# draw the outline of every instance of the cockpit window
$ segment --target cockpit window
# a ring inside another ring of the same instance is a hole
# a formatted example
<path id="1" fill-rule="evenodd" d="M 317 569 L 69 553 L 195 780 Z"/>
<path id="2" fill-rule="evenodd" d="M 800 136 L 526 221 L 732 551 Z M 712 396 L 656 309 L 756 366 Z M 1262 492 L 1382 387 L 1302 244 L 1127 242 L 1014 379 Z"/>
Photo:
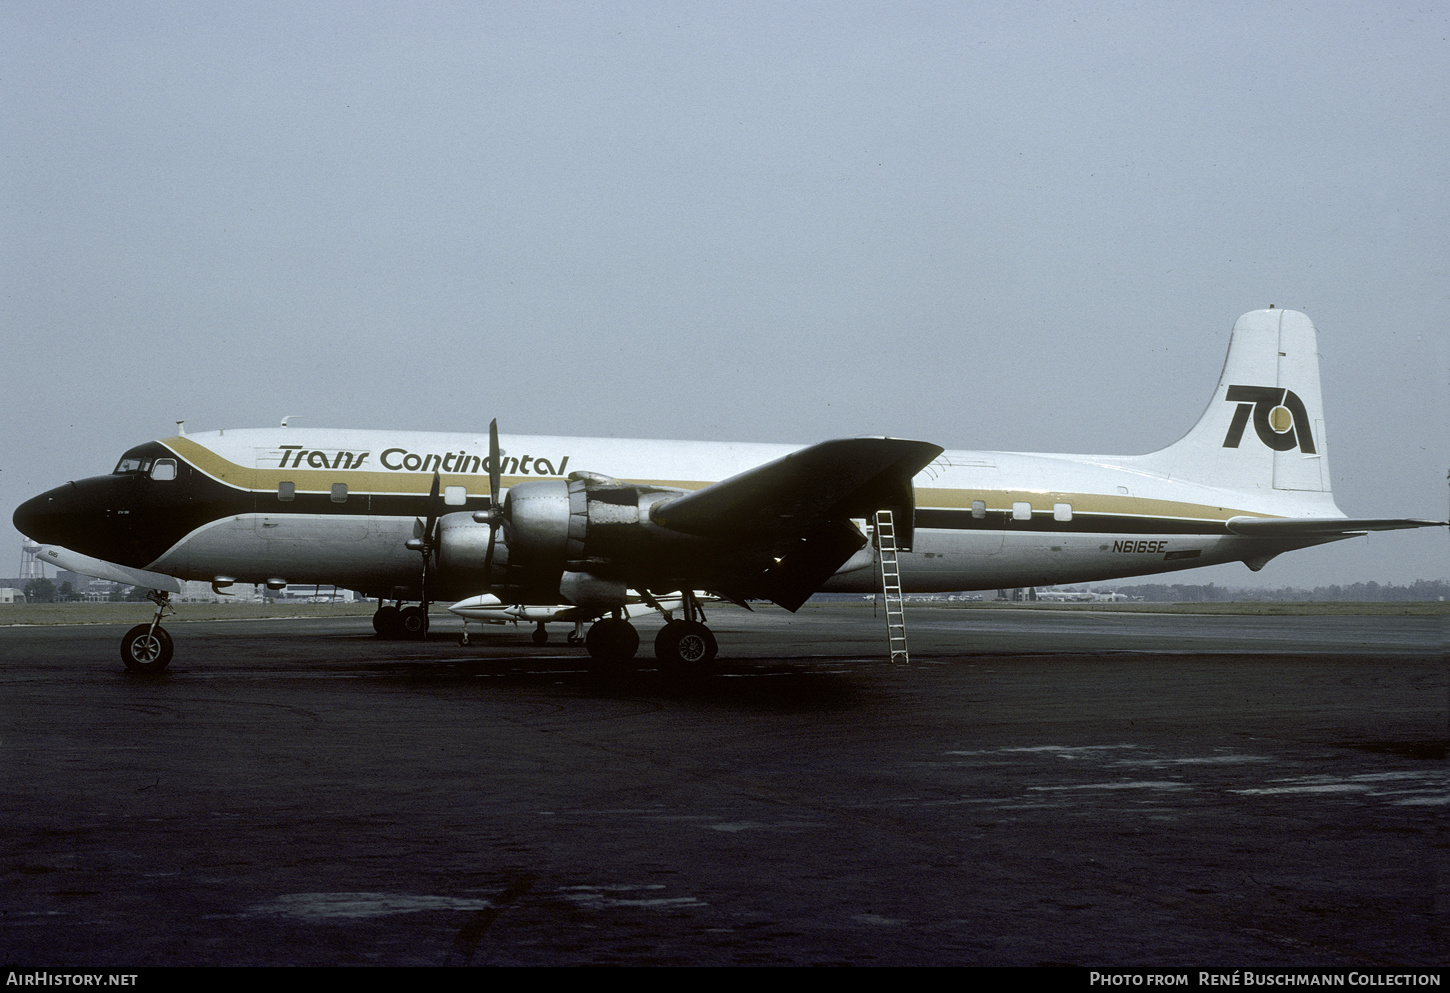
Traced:
<path id="1" fill-rule="evenodd" d="M 156 480 L 174 480 L 177 476 L 177 463 L 175 459 L 169 458 L 158 458 L 154 463 L 151 473 L 151 477 Z"/>
<path id="2" fill-rule="evenodd" d="M 112 474 L 143 473 L 150 472 L 152 465 L 152 460 L 135 457 L 122 457 Z"/>

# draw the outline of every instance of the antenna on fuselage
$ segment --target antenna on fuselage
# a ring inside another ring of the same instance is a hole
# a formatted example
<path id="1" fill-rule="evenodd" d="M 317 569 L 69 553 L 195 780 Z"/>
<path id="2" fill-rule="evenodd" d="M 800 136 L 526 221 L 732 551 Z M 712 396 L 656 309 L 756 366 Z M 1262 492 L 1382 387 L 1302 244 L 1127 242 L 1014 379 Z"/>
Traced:
<path id="1" fill-rule="evenodd" d="M 286 415 L 281 419 L 280 426 L 283 428 L 287 428 L 289 419 L 299 415 Z"/>
<path id="2" fill-rule="evenodd" d="M 177 426 L 179 436 L 185 436 L 185 432 L 184 428 L 185 420 L 178 420 L 175 422 Z"/>

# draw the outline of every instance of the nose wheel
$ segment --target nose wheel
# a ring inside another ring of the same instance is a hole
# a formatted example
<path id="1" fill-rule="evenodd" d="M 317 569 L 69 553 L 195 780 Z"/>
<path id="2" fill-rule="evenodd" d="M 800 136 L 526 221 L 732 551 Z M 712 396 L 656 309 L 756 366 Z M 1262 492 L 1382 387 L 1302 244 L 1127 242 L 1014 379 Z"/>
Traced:
<path id="1" fill-rule="evenodd" d="M 139 624 L 128 631 L 121 642 L 121 655 L 124 665 L 129 671 L 147 673 L 162 671 L 167 667 L 173 655 L 174 645 L 171 636 L 163 628 L 149 624 Z"/>
<path id="2" fill-rule="evenodd" d="M 153 590 L 148 593 L 148 598 L 158 606 L 152 622 L 135 625 L 123 637 L 120 648 L 122 661 L 128 671 L 140 673 L 157 673 L 166 669 L 172 659 L 174 646 L 171 636 L 160 625 L 161 620 L 171 609 L 167 592 Z"/>

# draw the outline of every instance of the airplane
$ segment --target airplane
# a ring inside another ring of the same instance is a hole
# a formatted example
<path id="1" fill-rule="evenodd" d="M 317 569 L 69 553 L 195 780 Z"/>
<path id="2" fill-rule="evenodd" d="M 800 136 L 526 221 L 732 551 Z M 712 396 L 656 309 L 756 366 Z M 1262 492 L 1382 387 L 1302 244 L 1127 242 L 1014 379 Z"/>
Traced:
<path id="1" fill-rule="evenodd" d="M 1036 598 L 1041 601 L 1056 602 L 1092 602 L 1115 596 L 1114 594 L 1105 594 L 1101 595 L 1085 590 L 1076 591 L 1060 590 L 1036 591 Z"/>
<path id="2" fill-rule="evenodd" d="M 584 642 L 583 626 L 594 619 L 587 610 L 571 604 L 539 605 L 505 603 L 493 594 L 482 594 L 454 603 L 446 609 L 462 618 L 464 626 L 459 645 L 469 645 L 468 620 L 480 620 L 487 624 L 504 624 L 521 621 L 535 623 L 532 642 L 540 646 L 548 641 L 547 622 L 572 622 L 575 630 L 567 636 L 568 643 L 574 645 Z M 672 613 L 684 606 L 684 597 L 662 598 L 654 601 L 654 605 L 668 620 L 673 620 Z M 626 590 L 626 606 L 645 603 L 645 598 L 635 591 Z M 693 591 L 698 603 L 717 599 L 701 591 Z"/>
<path id="3" fill-rule="evenodd" d="M 793 612 L 817 591 L 872 593 L 880 552 L 861 525 L 891 512 L 903 591 L 920 593 L 1093 582 L 1240 561 L 1256 571 L 1284 552 L 1382 530 L 1446 525 L 1435 520 L 1347 518 L 1331 493 L 1315 327 L 1304 313 L 1272 308 L 1247 313 L 1235 323 L 1221 377 L 1206 411 L 1181 440 L 1155 453 L 1125 456 L 949 451 L 929 442 L 877 437 L 831 440 L 808 446 L 514 435 L 422 433 L 299 428 L 222 430 L 149 442 L 125 451 L 111 474 L 71 482 L 28 500 L 13 513 L 16 529 L 46 546 L 41 556 L 77 572 L 149 588 L 157 612 L 122 639 L 122 662 L 135 672 L 164 670 L 174 650 L 160 622 L 181 579 L 256 584 L 320 583 L 353 589 L 380 600 L 373 622 L 379 636 L 425 637 L 429 602 L 491 595 L 511 605 L 570 605 L 589 625 L 585 648 L 598 665 L 619 664 L 635 657 L 640 637 L 624 614 L 632 590 L 646 601 L 678 597 L 684 613 L 663 626 L 653 645 L 661 665 L 712 660 L 718 649 L 694 590 L 738 605 L 767 600 Z"/>

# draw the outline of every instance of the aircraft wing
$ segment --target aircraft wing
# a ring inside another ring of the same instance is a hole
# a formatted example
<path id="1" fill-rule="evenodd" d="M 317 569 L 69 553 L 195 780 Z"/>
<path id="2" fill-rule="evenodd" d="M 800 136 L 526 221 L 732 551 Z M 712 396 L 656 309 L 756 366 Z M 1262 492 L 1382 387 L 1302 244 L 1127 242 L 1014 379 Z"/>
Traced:
<path id="1" fill-rule="evenodd" d="M 1239 535 L 1257 537 L 1278 537 L 1349 536 L 1375 531 L 1447 526 L 1446 522 L 1411 519 L 1288 518 L 1263 518 L 1240 516 L 1229 519 L 1226 524 L 1229 531 Z"/>
<path id="2" fill-rule="evenodd" d="M 895 511 L 900 545 L 909 546 L 914 498 L 911 478 L 944 449 L 926 442 L 884 438 L 858 438 L 823 442 L 678 498 L 654 504 L 649 513 L 654 524 L 679 532 L 714 539 L 734 539 L 773 548 L 772 558 L 751 595 L 762 595 L 791 611 L 796 609 L 866 541 L 850 519 L 869 517 L 880 508 Z"/>
<path id="3" fill-rule="evenodd" d="M 654 506 L 650 517 L 659 525 L 689 534 L 715 536 L 744 532 L 756 534 L 797 534 L 819 520 L 869 517 L 877 508 L 912 505 L 911 478 L 944 449 L 926 442 L 886 438 L 856 438 L 820 443 L 671 501 Z"/>

